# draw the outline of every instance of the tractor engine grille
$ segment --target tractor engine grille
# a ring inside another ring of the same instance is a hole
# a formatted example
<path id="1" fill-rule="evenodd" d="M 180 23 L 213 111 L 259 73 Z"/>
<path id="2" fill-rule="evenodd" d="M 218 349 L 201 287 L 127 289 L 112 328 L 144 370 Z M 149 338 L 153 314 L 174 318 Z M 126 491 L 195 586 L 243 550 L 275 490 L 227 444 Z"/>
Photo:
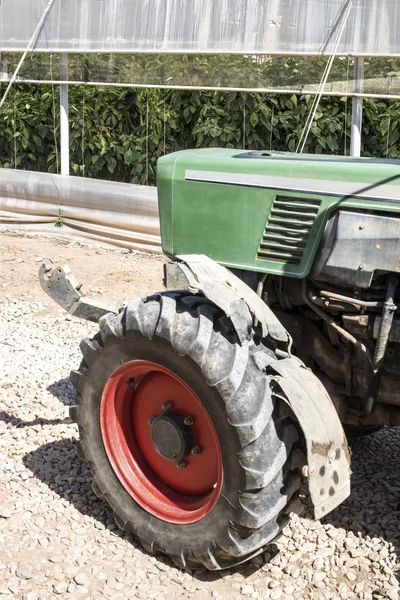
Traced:
<path id="1" fill-rule="evenodd" d="M 318 214 L 321 201 L 312 199 L 303 199 L 291 197 L 277 196 L 274 202 L 265 228 L 257 255 L 258 259 L 290 264 L 299 265 L 303 256 L 311 230 Z"/>

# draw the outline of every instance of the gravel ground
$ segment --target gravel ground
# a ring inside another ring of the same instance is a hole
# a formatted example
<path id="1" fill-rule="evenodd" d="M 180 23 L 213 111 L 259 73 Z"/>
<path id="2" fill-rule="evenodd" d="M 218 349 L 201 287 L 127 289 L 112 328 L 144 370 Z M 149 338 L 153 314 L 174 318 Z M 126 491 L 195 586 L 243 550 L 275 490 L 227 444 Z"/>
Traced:
<path id="1" fill-rule="evenodd" d="M 219 573 L 196 572 L 186 573 L 176 568 L 164 557 L 151 557 L 129 536 L 120 531 L 114 523 L 109 509 L 91 491 L 91 474 L 76 456 L 77 428 L 67 417 L 67 406 L 74 402 L 74 390 L 68 378 L 69 372 L 80 361 L 79 340 L 95 330 L 95 326 L 67 316 L 45 297 L 35 282 L 37 267 L 44 248 L 54 251 L 48 255 L 70 254 L 82 268 L 91 269 L 100 251 L 104 268 L 96 273 L 98 285 L 103 289 L 105 297 L 125 299 L 126 283 L 122 275 L 116 285 L 110 277 L 114 264 L 122 262 L 127 273 L 141 272 L 140 280 L 129 288 L 143 295 L 159 285 L 160 259 L 143 255 L 130 255 L 72 244 L 59 246 L 56 241 L 1 236 L 2 263 L 0 286 L 0 599 L 44 600 L 58 597 L 68 599 L 132 598 L 166 600 L 181 598 L 204 600 L 208 598 L 264 598 L 288 600 L 299 598 L 318 600 L 359 598 L 365 600 L 382 598 L 397 599 L 399 594 L 400 481 L 400 429 L 384 430 L 352 444 L 352 496 L 322 522 L 295 517 L 278 542 L 260 557 L 237 569 Z M 32 276 L 22 281 L 18 265 Z"/>

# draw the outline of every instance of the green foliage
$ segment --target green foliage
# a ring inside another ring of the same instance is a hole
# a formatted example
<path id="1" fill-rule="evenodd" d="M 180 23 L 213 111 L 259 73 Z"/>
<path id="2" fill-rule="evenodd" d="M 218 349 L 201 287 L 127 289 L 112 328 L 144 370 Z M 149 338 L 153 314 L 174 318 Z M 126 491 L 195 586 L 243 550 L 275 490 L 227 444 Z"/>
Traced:
<path id="1" fill-rule="evenodd" d="M 70 145 L 72 174 L 144 184 L 154 184 L 156 161 L 163 154 L 187 148 L 215 147 L 286 150 L 294 151 L 311 107 L 312 97 L 307 95 L 269 95 L 261 93 L 184 91 L 151 89 L 132 90 L 127 88 L 70 86 Z M 59 140 L 59 100 L 57 87 L 20 84 L 13 88 L 0 114 L 0 167 L 55 172 L 59 171 L 59 151 L 54 140 Z M 321 101 L 304 152 L 314 153 L 348 154 L 351 116 L 351 99 L 324 96 Z M 400 101 L 364 100 L 363 135 L 363 155 L 400 158 Z"/>

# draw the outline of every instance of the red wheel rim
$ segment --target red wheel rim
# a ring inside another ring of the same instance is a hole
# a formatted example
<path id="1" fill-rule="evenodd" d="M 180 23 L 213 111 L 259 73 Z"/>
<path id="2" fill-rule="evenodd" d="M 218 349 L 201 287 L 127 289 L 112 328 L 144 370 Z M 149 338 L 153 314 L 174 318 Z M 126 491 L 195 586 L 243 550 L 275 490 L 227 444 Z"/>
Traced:
<path id="1" fill-rule="evenodd" d="M 221 450 L 213 424 L 202 403 L 192 389 L 178 376 L 164 366 L 148 361 L 136 360 L 124 364 L 112 373 L 104 388 L 100 408 L 100 427 L 106 452 L 115 473 L 127 492 L 142 508 L 162 520 L 174 523 L 186 524 L 198 521 L 211 511 L 217 500 L 221 489 L 223 476 Z M 183 458 L 185 468 L 177 468 L 177 463 L 168 460 L 157 452 L 152 440 L 151 423 L 154 418 L 166 414 L 164 403 L 170 403 L 173 412 L 184 417 L 192 416 L 193 422 L 190 426 L 194 446 L 202 451 L 197 454 L 191 453 Z"/>

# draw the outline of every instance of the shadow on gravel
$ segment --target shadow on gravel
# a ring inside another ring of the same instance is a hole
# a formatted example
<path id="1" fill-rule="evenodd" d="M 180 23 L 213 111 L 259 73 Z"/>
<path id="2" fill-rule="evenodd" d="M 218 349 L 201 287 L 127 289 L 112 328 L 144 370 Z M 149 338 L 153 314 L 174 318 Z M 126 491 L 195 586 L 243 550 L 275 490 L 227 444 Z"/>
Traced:
<path id="1" fill-rule="evenodd" d="M 49 392 L 57 399 L 63 404 L 67 406 L 74 404 L 75 398 L 75 389 L 69 378 L 65 378 L 53 383 L 47 387 L 47 391 Z"/>
<path id="2" fill-rule="evenodd" d="M 71 439 L 64 439 L 58 441 L 45 444 L 24 456 L 23 463 L 35 476 L 63 499 L 68 501 L 82 514 L 93 518 L 95 528 L 100 530 L 109 529 L 112 535 L 124 539 L 135 547 L 141 550 L 144 554 L 148 554 L 136 539 L 119 529 L 115 523 L 111 509 L 102 501 L 97 498 L 92 490 L 92 477 L 89 467 L 77 457 L 77 440 Z M 193 577 L 204 582 L 210 582 L 222 579 L 220 574 L 202 570 L 192 572 Z M 260 568 L 253 564 L 242 567 L 242 571 L 247 577 Z M 159 556 L 160 560 L 180 571 L 166 556 Z M 225 571 L 224 575 L 230 573 Z"/>
<path id="3" fill-rule="evenodd" d="M 14 428 L 25 427 L 31 427 L 37 425 L 59 425 L 72 423 L 69 417 L 52 419 L 40 418 L 40 417 L 29 421 L 25 421 L 5 411 L 0 411 L 0 421 L 3 421 L 7 424 L 11 424 Z"/>

